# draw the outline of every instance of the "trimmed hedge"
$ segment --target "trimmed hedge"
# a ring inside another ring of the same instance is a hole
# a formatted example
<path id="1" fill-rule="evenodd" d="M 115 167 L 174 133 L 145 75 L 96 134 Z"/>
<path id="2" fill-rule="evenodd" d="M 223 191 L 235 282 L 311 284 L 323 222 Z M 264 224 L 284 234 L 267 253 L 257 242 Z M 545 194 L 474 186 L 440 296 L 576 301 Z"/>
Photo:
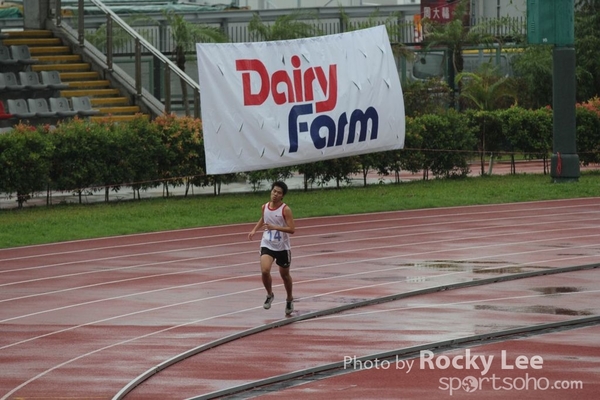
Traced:
<path id="1" fill-rule="evenodd" d="M 169 196 L 169 186 L 214 185 L 216 195 L 221 184 L 239 178 L 232 174 L 225 176 L 206 176 L 201 120 L 165 114 L 151 122 L 141 117 L 127 123 L 91 122 L 77 118 L 60 124 L 53 130 L 48 126 L 35 127 L 19 124 L 11 131 L 0 135 L 0 192 L 16 196 L 20 207 L 34 192 L 69 191 L 81 195 L 87 191 L 105 191 L 105 200 L 109 200 L 110 191 L 118 191 L 122 187 L 131 187 L 139 199 L 139 190 L 163 185 L 165 195 Z M 381 175 L 395 174 L 398 183 L 400 170 L 415 172 L 422 171 L 426 180 L 430 172 L 436 178 L 460 177 L 469 174 L 469 162 L 476 157 L 480 158 L 484 175 L 483 162 L 486 153 L 514 156 L 517 152 L 531 158 L 547 158 L 552 152 L 552 111 L 547 109 L 530 110 L 514 107 L 509 109 L 489 112 L 469 112 L 460 113 L 450 110 L 441 114 L 428 114 L 412 118 L 407 117 L 405 149 L 263 171 L 256 171 L 240 175 L 258 188 L 261 180 L 273 180 L 289 177 L 295 171 L 305 175 L 305 189 L 314 184 L 321 186 L 332 180 L 339 185 L 352 175 L 361 172 L 365 178 L 369 170 L 375 170 Z M 580 160 L 584 165 L 600 162 L 600 101 L 594 99 L 577 107 L 577 143 Z"/>

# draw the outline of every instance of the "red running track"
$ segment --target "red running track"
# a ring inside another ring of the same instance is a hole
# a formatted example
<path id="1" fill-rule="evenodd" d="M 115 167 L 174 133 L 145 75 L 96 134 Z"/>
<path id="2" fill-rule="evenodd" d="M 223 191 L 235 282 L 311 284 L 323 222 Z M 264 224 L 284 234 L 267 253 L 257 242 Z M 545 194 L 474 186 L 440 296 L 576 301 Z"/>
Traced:
<path id="1" fill-rule="evenodd" d="M 258 241 L 248 241 L 246 236 L 252 225 L 246 224 L 89 240 L 0 250 L 0 365 L 0 399 L 78 398 L 108 399 L 143 372 L 171 358 L 211 341 L 284 318 L 284 292 L 278 277 L 274 277 L 276 300 L 271 310 L 262 310 L 264 294 L 258 271 Z M 433 286 L 514 273 L 600 262 L 600 198 L 408 211 L 325 218 L 298 219 L 293 242 L 293 267 L 297 315 L 382 296 Z M 128 394 L 125 399 L 183 399 L 258 379 L 367 354 L 494 330 L 599 314 L 600 275 L 597 269 L 427 295 L 364 308 L 266 331 L 202 353 L 162 371 Z M 504 349 L 511 357 L 540 355 L 544 360 L 544 369 L 532 371 L 537 379 L 544 377 L 581 381 L 583 387 L 565 389 L 557 398 L 596 399 L 600 380 L 600 345 L 597 340 L 597 326 L 482 346 L 472 353 L 500 358 Z M 439 378 L 466 377 L 471 370 L 414 369 L 408 380 L 396 370 L 363 370 L 285 390 L 278 395 L 288 398 L 437 398 L 451 395 L 440 387 Z M 494 398 L 509 393 L 482 385 L 478 398 Z M 516 394 L 521 398 L 548 398 L 550 392 L 526 389 Z M 465 354 L 462 348 L 446 355 Z M 507 372 L 490 368 L 490 373 Z"/>

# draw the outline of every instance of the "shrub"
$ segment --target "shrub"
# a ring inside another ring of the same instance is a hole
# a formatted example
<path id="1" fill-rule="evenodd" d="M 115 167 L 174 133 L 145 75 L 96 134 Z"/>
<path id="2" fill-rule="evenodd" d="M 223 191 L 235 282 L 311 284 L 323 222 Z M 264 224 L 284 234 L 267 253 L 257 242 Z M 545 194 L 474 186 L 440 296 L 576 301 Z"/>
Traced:
<path id="1" fill-rule="evenodd" d="M 0 191 L 8 193 L 16 193 L 19 209 L 33 192 L 46 190 L 50 180 L 49 171 L 50 159 L 54 149 L 48 134 L 49 126 L 34 127 L 18 123 L 10 133 L 0 135 Z"/>

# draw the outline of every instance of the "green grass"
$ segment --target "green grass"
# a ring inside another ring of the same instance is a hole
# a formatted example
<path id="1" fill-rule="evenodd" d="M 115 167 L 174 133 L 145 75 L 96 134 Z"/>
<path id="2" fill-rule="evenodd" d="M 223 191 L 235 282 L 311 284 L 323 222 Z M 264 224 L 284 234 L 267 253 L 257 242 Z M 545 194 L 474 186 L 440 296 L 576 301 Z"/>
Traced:
<path id="1" fill-rule="evenodd" d="M 80 205 L 61 205 L 49 207 L 30 207 L 0 211 L 0 248 L 127 234 L 226 224 L 256 222 L 260 216 L 260 206 L 268 200 L 268 193 L 264 191 L 257 193 L 225 194 L 217 197 L 205 195 L 185 198 L 181 197 Z M 285 199 L 292 209 L 296 219 L 318 216 L 351 214 L 371 212 L 514 202 L 600 196 L 600 171 L 583 172 L 578 182 L 552 183 L 549 176 L 534 174 L 507 176 L 500 175 L 453 180 L 438 180 L 407 182 L 399 184 L 373 185 L 366 187 L 349 187 L 341 189 L 316 189 L 308 192 L 290 191 Z"/>

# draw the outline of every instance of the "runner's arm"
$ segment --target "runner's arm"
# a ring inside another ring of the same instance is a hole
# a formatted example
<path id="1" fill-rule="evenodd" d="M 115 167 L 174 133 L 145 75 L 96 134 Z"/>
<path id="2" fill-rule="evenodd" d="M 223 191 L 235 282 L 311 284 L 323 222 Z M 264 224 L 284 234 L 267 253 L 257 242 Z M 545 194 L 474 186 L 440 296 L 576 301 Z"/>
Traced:
<path id="1" fill-rule="evenodd" d="M 248 235 L 248 239 L 251 240 L 257 230 L 264 226 L 264 219 L 262 215 L 261 217 L 255 226 L 252 230 Z"/>

